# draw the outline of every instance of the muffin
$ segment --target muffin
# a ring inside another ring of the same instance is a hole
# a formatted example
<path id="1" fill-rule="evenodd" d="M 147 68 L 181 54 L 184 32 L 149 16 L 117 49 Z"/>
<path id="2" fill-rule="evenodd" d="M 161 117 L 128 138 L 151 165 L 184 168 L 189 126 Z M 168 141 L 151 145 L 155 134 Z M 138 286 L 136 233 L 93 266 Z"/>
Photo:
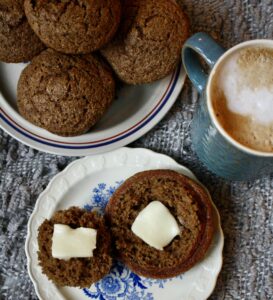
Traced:
<path id="1" fill-rule="evenodd" d="M 89 0 L 75 1 L 65 0 L 63 1 L 25 0 L 25 10 L 29 23 L 35 32 L 46 45 L 58 51 L 69 54 L 86 54 L 98 49 L 107 43 L 114 36 L 119 24 L 121 11 L 120 4 L 120 0 Z"/>
<path id="2" fill-rule="evenodd" d="M 212 206 L 210 198 L 205 189 L 194 181 L 185 176 L 170 170 L 152 170 L 138 173 L 125 181 L 116 191 L 110 200 L 106 208 L 106 218 L 110 226 L 116 256 L 128 266 L 134 273 L 151 278 L 167 278 L 175 276 L 188 270 L 204 257 L 211 243 L 213 235 L 214 229 Z M 180 232 L 163 250 L 159 250 L 147 244 L 132 231 L 132 225 L 141 211 L 152 201 L 160 201 L 170 212 L 177 222 Z"/>
<path id="3" fill-rule="evenodd" d="M 98 58 L 90 54 L 82 56 L 70 56 L 56 52 L 51 49 L 47 49 L 33 59 L 31 63 L 25 68 L 20 77 L 17 89 L 17 103 L 19 111 L 23 117 L 32 123 L 60 136 L 73 136 L 82 134 L 86 132 L 100 120 L 114 98 L 115 94 L 115 84 L 112 74 L 107 65 Z"/>
<path id="4" fill-rule="evenodd" d="M 102 217 L 93 212 L 88 212 L 84 210 L 76 207 L 72 207 L 66 210 L 56 212 L 50 220 L 45 220 L 39 228 L 38 235 L 38 244 L 39 248 L 38 255 L 39 263 L 42 268 L 43 273 L 58 286 L 89 287 L 93 283 L 99 280 L 109 273 L 112 263 L 112 259 L 110 255 L 111 241 L 109 232 Z M 53 258 L 52 253 L 52 240 L 54 224 L 63 224 L 68 225 L 73 228 L 81 227 L 97 229 L 97 235 L 96 248 L 93 253 L 93 257 L 87 258 L 71 258 L 68 260 Z"/>
<path id="5" fill-rule="evenodd" d="M 24 12 L 23 3 L 24 0 L 0 0 L 0 61 L 11 63 L 15 63 L 27 61 L 31 60 L 34 56 L 41 52 L 45 47 L 38 37 L 36 35 L 31 28 L 28 23 Z"/>
<path id="6" fill-rule="evenodd" d="M 175 69 L 180 59 L 182 46 L 189 35 L 189 21 L 186 15 L 175 1 L 165 0 L 122 0 L 122 11 L 121 24 L 118 32 L 113 41 L 100 51 L 111 65 L 121 80 L 129 84 L 135 84 L 148 83 L 163 78 Z"/>

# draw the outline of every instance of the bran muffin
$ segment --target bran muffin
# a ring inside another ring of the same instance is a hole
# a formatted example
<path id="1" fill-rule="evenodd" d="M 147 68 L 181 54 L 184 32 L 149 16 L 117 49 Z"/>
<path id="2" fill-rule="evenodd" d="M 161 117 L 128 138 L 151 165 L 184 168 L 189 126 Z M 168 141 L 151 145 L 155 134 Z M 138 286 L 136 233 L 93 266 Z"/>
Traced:
<path id="1" fill-rule="evenodd" d="M 29 25 L 26 18 L 24 11 L 23 4 L 24 0 L 0 0 L 0 60 L 9 63 L 15 63 L 27 61 L 31 60 L 34 56 L 41 52 L 45 47 L 43 44 L 33 31 Z"/>
<path id="2" fill-rule="evenodd" d="M 101 52 L 111 65 L 114 70 L 121 80 L 129 84 L 135 84 L 148 83 L 163 78 L 175 69 L 180 59 L 182 46 L 189 35 L 189 21 L 186 15 L 175 1 L 165 0 L 122 0 L 122 14 L 120 27 L 116 36 Z"/>
<path id="3" fill-rule="evenodd" d="M 48 46 L 58 51 L 69 54 L 86 54 L 98 49 L 108 42 L 114 36 L 119 24 L 121 11 L 120 0 L 65 0 L 61 1 L 47 0 L 25 0 L 25 11 L 30 25 L 43 42 Z"/>
<path id="4" fill-rule="evenodd" d="M 110 254 L 111 246 L 111 241 L 109 231 L 106 226 L 103 217 L 99 216 L 93 212 L 87 212 L 86 210 L 75 207 L 72 207 L 66 210 L 56 212 L 50 220 L 46 220 L 40 225 L 38 233 L 38 243 L 39 249 L 38 254 L 39 264 L 41 265 L 43 273 L 46 274 L 49 279 L 59 286 L 90 287 L 91 284 L 99 280 L 109 273 L 112 263 L 112 259 Z M 57 259 L 52 257 L 52 239 L 54 228 L 54 224 L 62 224 L 67 225 L 73 228 L 83 227 L 97 229 L 97 239 L 96 248 L 93 252 L 93 257 L 87 258 L 72 258 L 68 260 Z"/>
<path id="5" fill-rule="evenodd" d="M 185 176 L 170 170 L 152 170 L 138 173 L 128 179 L 119 187 L 110 200 L 106 208 L 106 217 L 109 224 L 117 257 L 122 261 L 134 272 L 140 275 L 153 278 L 167 278 L 175 276 L 188 270 L 204 257 L 211 243 L 214 230 L 214 225 L 211 200 L 206 190 L 194 181 Z M 150 246 L 132 232 L 131 228 L 134 221 L 140 212 L 152 201 L 159 201 L 167 207 L 176 220 L 180 229 L 180 235 L 175 237 L 170 244 L 165 247 L 163 251 L 158 250 Z"/>
<path id="6" fill-rule="evenodd" d="M 98 58 L 90 54 L 89 55 L 77 56 L 61 54 L 51 49 L 47 49 L 33 59 L 31 63 L 23 70 L 18 83 L 17 92 L 17 103 L 19 111 L 28 121 L 49 131 L 55 134 L 63 136 L 71 136 L 83 134 L 99 121 L 107 109 L 114 98 L 115 94 L 115 83 L 111 72 L 107 65 Z"/>

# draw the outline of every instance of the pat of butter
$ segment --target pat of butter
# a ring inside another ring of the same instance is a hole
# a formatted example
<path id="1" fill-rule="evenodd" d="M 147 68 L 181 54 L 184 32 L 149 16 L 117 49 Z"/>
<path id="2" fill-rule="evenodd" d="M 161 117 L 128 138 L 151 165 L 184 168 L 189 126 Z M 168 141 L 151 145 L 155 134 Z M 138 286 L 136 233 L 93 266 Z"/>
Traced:
<path id="1" fill-rule="evenodd" d="M 52 241 L 52 255 L 54 258 L 63 259 L 67 260 L 71 258 L 75 258 L 92 257 L 93 255 L 93 251 L 96 247 L 96 240 L 97 230 L 90 228 L 85 228 L 81 227 L 79 228 L 73 229 L 66 225 L 60 224 L 54 224 L 54 229 Z"/>
<path id="2" fill-rule="evenodd" d="M 171 242 L 175 236 L 179 235 L 180 232 L 179 227 L 175 219 L 166 206 L 165 206 L 159 201 L 153 201 L 146 206 L 138 215 L 135 220 L 131 228 L 134 234 L 136 235 L 149 245 L 159 250 L 161 250 Z"/>

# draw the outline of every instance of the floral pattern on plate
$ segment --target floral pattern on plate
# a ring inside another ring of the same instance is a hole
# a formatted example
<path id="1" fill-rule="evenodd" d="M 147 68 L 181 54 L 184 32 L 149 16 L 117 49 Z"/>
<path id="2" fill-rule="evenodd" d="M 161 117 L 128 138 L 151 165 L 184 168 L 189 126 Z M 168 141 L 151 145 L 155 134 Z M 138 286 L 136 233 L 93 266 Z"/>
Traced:
<path id="1" fill-rule="evenodd" d="M 101 280 L 93 285 L 88 290 L 87 288 L 83 289 L 83 293 L 91 299 L 106 300 L 126 299 L 127 300 L 153 300 L 154 298 L 153 294 L 148 288 L 155 286 L 163 289 L 166 283 L 172 281 L 173 278 L 161 280 L 152 279 L 141 277 L 132 272 L 120 262 L 116 262 L 113 267 L 110 273 Z M 108 186 L 104 183 L 101 183 L 92 190 L 91 203 L 86 204 L 84 208 L 89 211 L 94 210 L 101 214 L 103 214 L 108 201 L 115 191 L 124 181 L 116 181 L 114 185 Z M 179 275 L 176 279 L 182 279 L 184 275 Z"/>

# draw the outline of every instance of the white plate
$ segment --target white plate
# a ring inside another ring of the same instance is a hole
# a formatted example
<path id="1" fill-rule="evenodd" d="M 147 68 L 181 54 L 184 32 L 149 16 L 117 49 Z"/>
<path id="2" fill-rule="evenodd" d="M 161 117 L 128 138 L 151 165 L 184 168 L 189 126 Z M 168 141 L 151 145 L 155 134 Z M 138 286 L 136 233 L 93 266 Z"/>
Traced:
<path id="1" fill-rule="evenodd" d="M 38 264 L 37 249 L 38 251 L 37 236 L 38 228 L 45 218 L 50 218 L 56 210 L 65 209 L 74 205 L 81 207 L 103 209 L 114 190 L 122 181 L 140 171 L 152 169 L 173 169 L 190 177 L 196 179 L 190 171 L 165 155 L 157 154 L 147 149 L 138 149 L 122 148 L 109 153 L 88 157 L 78 160 L 69 165 L 65 170 L 54 177 L 46 189 L 40 196 L 28 224 L 28 234 L 26 242 L 26 250 L 29 274 L 34 284 L 36 292 L 39 298 L 45 300 L 57 300 L 61 299 L 80 300 L 96 299 L 103 300 L 129 299 L 134 300 L 151 299 L 164 300 L 200 300 L 207 299 L 214 289 L 222 264 L 223 234 L 221 229 L 219 215 L 215 207 L 215 218 L 217 218 L 217 230 L 207 256 L 189 271 L 177 277 L 166 280 L 155 280 L 139 277 L 120 264 L 116 265 L 108 276 L 88 289 L 68 288 L 58 288 L 43 275 Z"/>
<path id="2" fill-rule="evenodd" d="M 116 149 L 132 142 L 146 133 L 162 119 L 174 103 L 183 86 L 186 74 L 181 65 L 169 76 L 161 80 L 148 85 L 132 86 L 124 85 L 118 92 L 118 96 L 103 118 L 90 132 L 80 136 L 74 137 L 60 137 L 32 124 L 18 114 L 16 102 L 16 94 L 17 84 L 21 71 L 27 65 L 23 64 L 12 64 L 0 63 L 0 126 L 9 134 L 23 143 L 41 151 L 62 155 L 75 156 L 82 156 L 101 153 Z"/>

